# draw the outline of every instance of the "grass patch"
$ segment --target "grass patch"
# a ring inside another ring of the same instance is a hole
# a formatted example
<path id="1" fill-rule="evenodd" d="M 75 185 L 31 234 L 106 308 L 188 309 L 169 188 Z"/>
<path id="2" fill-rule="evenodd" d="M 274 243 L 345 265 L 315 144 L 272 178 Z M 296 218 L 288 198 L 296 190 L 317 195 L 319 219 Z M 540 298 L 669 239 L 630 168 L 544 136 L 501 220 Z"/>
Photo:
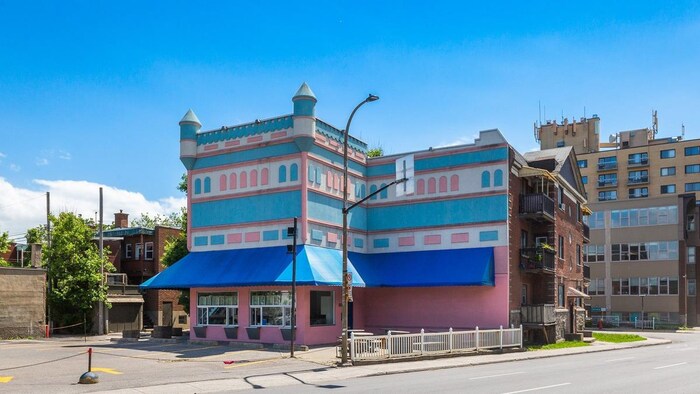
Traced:
<path id="1" fill-rule="evenodd" d="M 632 334 L 613 334 L 607 333 L 593 332 L 593 337 L 597 340 L 604 342 L 619 343 L 641 341 L 646 340 L 646 338 L 638 335 Z"/>
<path id="2" fill-rule="evenodd" d="M 585 342 L 579 341 L 563 341 L 558 343 L 543 345 L 538 345 L 528 346 L 528 351 L 539 350 L 548 350 L 568 348 L 582 347 L 589 346 L 589 344 Z"/>

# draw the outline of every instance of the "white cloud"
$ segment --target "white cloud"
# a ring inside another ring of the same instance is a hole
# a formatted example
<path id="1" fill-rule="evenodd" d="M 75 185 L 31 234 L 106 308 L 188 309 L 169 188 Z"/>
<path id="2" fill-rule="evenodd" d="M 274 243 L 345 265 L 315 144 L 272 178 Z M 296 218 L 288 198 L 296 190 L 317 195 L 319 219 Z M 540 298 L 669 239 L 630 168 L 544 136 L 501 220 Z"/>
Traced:
<path id="1" fill-rule="evenodd" d="M 435 146 L 435 148 L 439 148 L 450 147 L 468 144 L 472 144 L 476 141 L 475 140 L 479 138 L 479 133 L 477 133 L 470 136 L 460 137 L 453 141 Z"/>
<path id="2" fill-rule="evenodd" d="M 7 154 L 5 154 L 1 152 L 0 153 L 0 159 L 8 157 L 5 155 Z"/>
<path id="3" fill-rule="evenodd" d="M 41 166 L 48 165 L 49 163 L 48 159 L 46 158 L 37 158 L 35 162 L 35 163 L 37 166 Z"/>
<path id="4" fill-rule="evenodd" d="M 180 208 L 186 206 L 186 197 L 170 197 L 155 201 L 150 201 L 142 194 L 86 181 L 56 180 L 33 180 L 40 191 L 26 189 L 14 186 L 0 176 L 0 193 L 3 197 L 0 203 L 0 231 L 7 231 L 13 235 L 26 233 L 27 229 L 35 227 L 46 222 L 46 191 L 50 192 L 51 206 L 51 213 L 56 214 L 63 211 L 74 212 L 88 218 L 94 218 L 99 209 L 99 188 L 103 187 L 104 223 L 112 223 L 114 219 L 113 214 L 122 210 L 130 215 L 130 218 L 138 218 L 142 213 L 166 215 L 172 212 L 178 212 Z"/>
<path id="5" fill-rule="evenodd" d="M 9 169 L 15 172 L 19 172 L 21 169 L 22 168 L 18 165 L 13 163 L 11 163 L 9 167 L 11 168 Z"/>
<path id="6" fill-rule="evenodd" d="M 59 150 L 57 154 L 57 156 L 59 159 L 66 160 L 71 160 L 72 157 L 70 153 L 65 151 Z"/>

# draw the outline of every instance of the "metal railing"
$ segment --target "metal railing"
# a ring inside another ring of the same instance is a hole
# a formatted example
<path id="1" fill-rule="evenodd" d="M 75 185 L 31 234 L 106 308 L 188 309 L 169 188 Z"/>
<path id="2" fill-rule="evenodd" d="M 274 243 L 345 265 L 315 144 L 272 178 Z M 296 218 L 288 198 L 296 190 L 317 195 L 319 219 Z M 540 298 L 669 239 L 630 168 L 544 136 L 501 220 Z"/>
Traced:
<path id="1" fill-rule="evenodd" d="M 350 338 L 350 358 L 352 362 L 418 357 L 426 355 L 436 355 L 463 352 L 477 352 L 483 349 L 501 349 L 511 347 L 522 347 L 522 327 L 504 329 L 501 325 L 500 329 L 486 330 L 481 330 L 477 327 L 474 331 L 455 331 L 451 329 L 446 332 L 427 333 L 422 329 L 420 333 L 394 334 L 389 330 L 386 335 L 356 336 L 353 331 Z"/>
<path id="2" fill-rule="evenodd" d="M 590 266 L 585 264 L 583 266 L 583 276 L 584 280 L 586 280 L 590 281 Z"/>
<path id="3" fill-rule="evenodd" d="M 519 214 L 544 214 L 554 218 L 554 212 L 555 204 L 553 199 L 544 194 L 521 194 L 519 204 Z"/>
<path id="4" fill-rule="evenodd" d="M 628 178 L 627 183 L 629 185 L 638 184 L 642 184 L 649 183 L 649 177 L 647 176 L 641 176 L 637 177 L 634 177 Z"/>
<path id="5" fill-rule="evenodd" d="M 616 161 L 614 162 L 599 162 L 597 166 L 598 170 L 612 170 L 617 169 L 617 163 Z"/>
<path id="6" fill-rule="evenodd" d="M 521 323 L 526 324 L 550 324 L 556 322 L 555 305 L 553 304 L 545 304 L 541 305 L 521 305 Z"/>
<path id="7" fill-rule="evenodd" d="M 551 249 L 542 247 L 524 248 L 520 248 L 521 258 L 521 267 L 526 270 L 542 270 L 554 272 L 555 270 L 555 251 Z"/>
<path id="8" fill-rule="evenodd" d="M 643 158 L 641 159 L 629 159 L 628 162 L 628 167 L 645 166 L 649 164 L 648 158 Z"/>

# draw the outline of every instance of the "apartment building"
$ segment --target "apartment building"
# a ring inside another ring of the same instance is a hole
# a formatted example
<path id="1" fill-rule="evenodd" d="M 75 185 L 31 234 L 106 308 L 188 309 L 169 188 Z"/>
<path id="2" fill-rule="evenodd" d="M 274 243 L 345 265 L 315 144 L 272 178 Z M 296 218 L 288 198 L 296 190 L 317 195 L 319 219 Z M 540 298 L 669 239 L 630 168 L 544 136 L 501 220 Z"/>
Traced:
<path id="1" fill-rule="evenodd" d="M 599 117 L 560 124 L 550 121 L 534 130 L 543 150 L 555 146 L 573 146 L 576 151 L 578 164 L 592 213 L 587 219 L 590 230 L 590 244 L 584 247 L 584 259 L 591 268 L 591 280 L 588 292 L 591 296 L 591 315 L 614 316 L 622 322 L 650 321 L 697 325 L 700 311 L 697 301 L 695 259 L 698 236 L 696 225 L 698 214 L 696 200 L 700 185 L 700 139 L 686 140 L 680 137 L 657 138 L 656 127 L 620 132 L 600 141 Z"/>

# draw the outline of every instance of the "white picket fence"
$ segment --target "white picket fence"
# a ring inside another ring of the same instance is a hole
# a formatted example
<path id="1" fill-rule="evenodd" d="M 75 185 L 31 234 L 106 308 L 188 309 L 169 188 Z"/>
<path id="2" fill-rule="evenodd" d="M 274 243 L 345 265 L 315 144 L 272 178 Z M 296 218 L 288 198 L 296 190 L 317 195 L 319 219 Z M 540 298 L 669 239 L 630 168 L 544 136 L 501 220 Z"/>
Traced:
<path id="1" fill-rule="evenodd" d="M 358 336 L 353 332 L 349 338 L 350 354 L 351 361 L 363 361 L 402 358 L 418 357 L 426 355 L 436 355 L 463 352 L 477 352 L 483 349 L 499 349 L 511 347 L 522 347 L 522 327 L 504 329 L 501 325 L 500 329 L 486 330 L 477 329 L 470 331 L 454 331 L 450 328 L 448 332 L 434 332 L 427 333 L 423 330 L 419 333 L 394 334 L 390 331 L 385 335 L 366 335 Z"/>

